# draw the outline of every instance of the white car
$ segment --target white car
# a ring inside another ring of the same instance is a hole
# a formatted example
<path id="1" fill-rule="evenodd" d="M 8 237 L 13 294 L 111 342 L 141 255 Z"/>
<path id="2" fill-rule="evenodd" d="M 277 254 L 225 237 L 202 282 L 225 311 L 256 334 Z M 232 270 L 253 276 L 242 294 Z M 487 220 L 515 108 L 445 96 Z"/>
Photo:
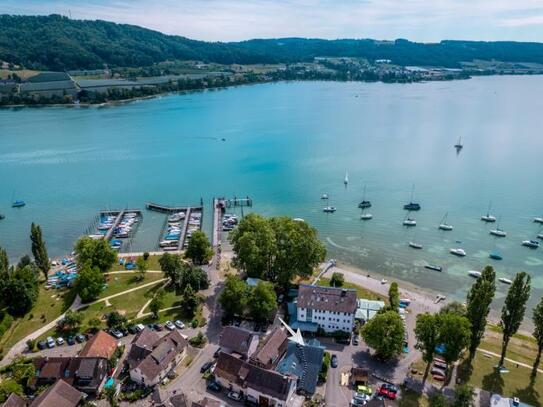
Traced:
<path id="1" fill-rule="evenodd" d="M 46 341 L 47 345 L 48 348 L 52 348 L 55 347 L 55 340 L 51 337 L 47 337 Z"/>
<path id="2" fill-rule="evenodd" d="M 143 324 L 137 324 L 136 326 L 136 330 L 139 332 L 143 331 L 145 328 Z"/>
<path id="3" fill-rule="evenodd" d="M 175 329 L 175 328 L 174 324 L 170 321 L 166 321 L 165 325 L 166 329 L 170 330 L 171 331 Z"/>
<path id="4" fill-rule="evenodd" d="M 185 328 L 185 324 L 180 320 L 176 320 L 175 322 L 175 326 L 180 329 L 184 329 Z"/>
<path id="5" fill-rule="evenodd" d="M 64 344 L 64 339 L 62 337 L 58 337 L 56 340 L 57 345 L 60 346 Z"/>
<path id="6" fill-rule="evenodd" d="M 236 401 L 240 401 L 241 399 L 241 394 L 234 391 L 230 391 L 227 395 L 227 397 L 231 399 Z"/>

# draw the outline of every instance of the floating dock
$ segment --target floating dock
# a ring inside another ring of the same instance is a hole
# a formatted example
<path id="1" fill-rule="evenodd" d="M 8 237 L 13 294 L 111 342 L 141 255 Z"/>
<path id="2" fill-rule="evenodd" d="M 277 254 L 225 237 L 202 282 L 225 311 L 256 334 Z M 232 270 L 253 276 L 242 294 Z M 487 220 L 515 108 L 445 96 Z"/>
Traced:
<path id="1" fill-rule="evenodd" d="M 213 198 L 213 225 L 212 246 L 217 247 L 221 244 L 222 222 L 222 216 L 225 210 L 226 205 L 225 198 Z"/>
<path id="2" fill-rule="evenodd" d="M 253 202 L 252 198 L 248 197 L 243 198 L 239 198 L 235 197 L 232 199 L 224 199 L 225 205 L 226 208 L 239 207 L 252 207 L 253 203 Z"/>
<path id="3" fill-rule="evenodd" d="M 100 211 L 100 216 L 105 215 L 112 215 L 116 216 L 116 218 L 113 225 L 107 232 L 104 236 L 105 239 L 109 241 L 112 237 L 115 230 L 121 221 L 125 213 L 137 213 L 141 218 L 142 212 L 138 209 L 127 209 L 119 211 L 113 210 L 104 210 Z"/>
<path id="4" fill-rule="evenodd" d="M 189 208 L 185 207 L 178 207 L 163 205 L 158 204 L 154 203 L 146 203 L 146 209 L 149 210 L 158 212 L 171 214 L 181 212 L 185 212 Z"/>

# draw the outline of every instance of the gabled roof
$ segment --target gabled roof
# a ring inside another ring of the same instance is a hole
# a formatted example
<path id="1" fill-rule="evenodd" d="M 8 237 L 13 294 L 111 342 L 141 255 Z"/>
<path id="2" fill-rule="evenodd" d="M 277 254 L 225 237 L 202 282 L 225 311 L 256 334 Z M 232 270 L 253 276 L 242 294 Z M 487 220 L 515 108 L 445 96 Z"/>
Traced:
<path id="1" fill-rule="evenodd" d="M 301 345 L 293 342 L 289 342 L 286 356 L 282 360 L 277 367 L 277 371 L 286 375 L 293 375 L 298 377 L 298 388 L 309 394 L 314 394 L 318 380 L 318 375 L 321 369 L 324 355 L 324 350 L 321 346 L 305 345 Z"/>
<path id="2" fill-rule="evenodd" d="M 140 332 L 136 335 L 133 341 L 128 355 L 126 359 L 131 369 L 135 366 L 152 352 L 154 344 L 160 339 L 159 335 L 155 332 L 151 330 L 146 327 Z"/>
<path id="3" fill-rule="evenodd" d="M 27 403 L 25 399 L 18 395 L 14 393 L 12 393 L 7 399 L 2 406 L 3 407 L 26 407 Z"/>
<path id="4" fill-rule="evenodd" d="M 251 360 L 255 361 L 257 364 L 268 365 L 273 364 L 278 361 L 278 360 L 286 350 L 287 346 L 287 334 L 281 328 L 277 327 L 267 337 L 261 347 L 251 356 Z"/>
<path id="5" fill-rule="evenodd" d="M 90 339 L 85 345 L 78 356 L 83 357 L 101 357 L 105 358 L 109 360 L 113 355 L 117 347 L 117 340 L 107 333 L 103 331 L 100 331 Z"/>
<path id="6" fill-rule="evenodd" d="M 297 303 L 298 308 L 318 309 L 324 311 L 337 312 L 354 313 L 357 308 L 357 294 L 356 290 L 330 287 L 304 285 L 300 285 Z"/>
<path id="7" fill-rule="evenodd" d="M 135 368 L 140 369 L 142 375 L 144 375 L 149 381 L 153 381 L 160 373 L 166 369 L 174 358 L 185 349 L 188 344 L 187 340 L 176 330 L 174 330 L 160 339 L 154 344 L 153 349 Z"/>
<path id="8" fill-rule="evenodd" d="M 226 326 L 222 331 L 220 336 L 219 347 L 229 349 L 241 355 L 247 356 L 249 349 L 251 343 L 255 335 L 251 332 L 247 330 L 238 327 L 232 326 Z"/>
<path id="9" fill-rule="evenodd" d="M 292 379 L 277 372 L 271 370 L 267 370 L 248 363 L 232 355 L 221 352 L 218 358 L 214 373 L 218 377 L 222 378 L 243 388 L 250 388 L 262 393 L 281 400 L 286 400 L 289 395 Z"/>
<path id="10" fill-rule="evenodd" d="M 31 407 L 76 407 L 84 395 L 82 393 L 61 379 L 59 379 L 54 385 L 50 387 L 42 393 L 32 402 Z"/>

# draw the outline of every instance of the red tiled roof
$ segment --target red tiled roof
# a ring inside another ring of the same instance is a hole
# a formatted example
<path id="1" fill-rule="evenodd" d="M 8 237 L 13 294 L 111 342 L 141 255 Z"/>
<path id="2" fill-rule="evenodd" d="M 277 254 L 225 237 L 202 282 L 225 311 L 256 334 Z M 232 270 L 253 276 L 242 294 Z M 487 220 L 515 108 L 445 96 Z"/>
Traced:
<path id="1" fill-rule="evenodd" d="M 100 331 L 89 340 L 81 351 L 79 355 L 81 357 L 101 357 L 105 358 L 109 360 L 113 355 L 117 347 L 117 340 L 107 333 L 103 331 Z"/>

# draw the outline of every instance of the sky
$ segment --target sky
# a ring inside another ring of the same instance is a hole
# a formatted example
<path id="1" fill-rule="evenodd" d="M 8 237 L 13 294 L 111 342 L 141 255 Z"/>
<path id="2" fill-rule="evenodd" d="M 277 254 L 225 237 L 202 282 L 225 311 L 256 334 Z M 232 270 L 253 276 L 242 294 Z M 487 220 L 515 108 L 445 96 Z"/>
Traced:
<path id="1" fill-rule="evenodd" d="M 134 24 L 166 33 L 180 35 L 195 39 L 214 41 L 235 41 L 257 38 L 301 37 L 324 38 L 371 38 L 388 40 L 402 38 L 422 42 L 436 42 L 443 39 L 543 41 L 543 0 L 274 0 L 48 0 L 0 0 L 0 13 L 15 14 L 55 14 L 70 15 L 75 19 L 100 19 L 122 23 Z"/>

